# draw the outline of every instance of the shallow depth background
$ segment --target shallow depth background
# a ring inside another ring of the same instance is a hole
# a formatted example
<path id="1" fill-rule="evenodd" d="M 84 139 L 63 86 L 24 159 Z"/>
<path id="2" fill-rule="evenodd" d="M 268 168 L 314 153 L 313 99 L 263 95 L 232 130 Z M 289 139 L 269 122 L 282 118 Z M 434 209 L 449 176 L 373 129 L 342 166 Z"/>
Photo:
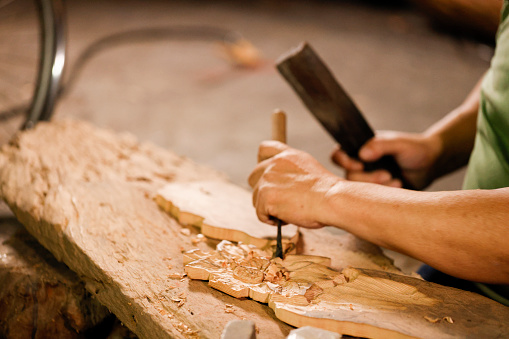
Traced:
<path id="1" fill-rule="evenodd" d="M 492 48 L 484 44 L 434 31 L 423 16 L 411 8 L 393 8 L 373 7 L 361 1 L 254 1 L 159 1 L 110 0 L 106 1 L 67 1 L 70 70 L 79 54 L 91 43 L 108 34 L 151 27 L 184 26 L 214 26 L 237 31 L 254 44 L 264 56 L 262 65 L 251 70 L 232 66 L 224 57 L 218 43 L 174 39 L 135 41 L 110 46 L 89 60 L 76 82 L 57 107 L 55 118 L 70 117 L 89 121 L 101 127 L 134 133 L 141 141 L 149 141 L 225 172 L 237 184 L 247 187 L 246 179 L 256 162 L 256 155 L 259 142 L 270 137 L 270 113 L 279 107 L 288 113 L 288 143 L 292 146 L 308 151 L 333 172 L 342 175 L 341 171 L 330 163 L 329 155 L 334 146 L 333 141 L 316 122 L 274 67 L 274 61 L 282 54 L 305 39 L 313 46 L 356 102 L 373 128 L 421 132 L 460 103 L 488 66 Z M 461 189 L 462 171 L 436 182 L 429 190 Z M 406 262 L 412 269 L 417 264 L 412 261 Z"/>

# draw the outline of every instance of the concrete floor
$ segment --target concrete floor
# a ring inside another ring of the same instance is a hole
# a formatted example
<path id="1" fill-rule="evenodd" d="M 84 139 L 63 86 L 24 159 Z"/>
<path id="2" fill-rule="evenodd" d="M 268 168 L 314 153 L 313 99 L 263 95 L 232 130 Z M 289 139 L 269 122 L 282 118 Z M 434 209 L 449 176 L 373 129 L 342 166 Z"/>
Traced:
<path id="1" fill-rule="evenodd" d="M 257 1 L 253 3 L 217 1 L 67 1 L 70 66 L 87 45 L 106 35 L 133 29 L 179 25 L 224 27 L 239 32 L 260 50 L 264 58 L 263 66 L 253 69 L 241 69 L 233 67 L 223 59 L 217 43 L 175 40 L 136 42 L 113 46 L 91 59 L 81 74 L 76 84 L 57 106 L 56 119 L 69 117 L 91 121 L 98 126 L 134 133 L 140 140 L 149 141 L 225 172 L 237 184 L 247 187 L 246 178 L 256 163 L 256 153 L 259 142 L 270 137 L 270 114 L 277 107 L 288 113 L 288 144 L 308 151 L 336 174 L 343 173 L 328 161 L 334 143 L 311 116 L 273 66 L 276 58 L 305 39 L 314 47 L 357 103 L 374 128 L 420 132 L 459 104 L 486 68 L 492 51 L 489 47 L 470 41 L 458 39 L 432 31 L 424 18 L 412 10 L 388 10 L 346 1 Z M 438 180 L 430 190 L 460 189 L 463 172 Z"/>

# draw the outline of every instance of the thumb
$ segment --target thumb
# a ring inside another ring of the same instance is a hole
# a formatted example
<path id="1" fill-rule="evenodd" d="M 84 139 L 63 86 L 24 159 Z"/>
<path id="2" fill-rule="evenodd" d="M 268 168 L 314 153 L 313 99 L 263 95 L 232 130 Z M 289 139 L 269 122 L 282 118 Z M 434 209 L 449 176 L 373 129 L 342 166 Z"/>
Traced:
<path id="1" fill-rule="evenodd" d="M 278 141 L 272 140 L 268 140 L 262 142 L 259 147 L 258 154 L 258 162 L 261 162 L 267 159 L 271 158 L 280 153 L 290 148 L 285 144 Z"/>
<path id="2" fill-rule="evenodd" d="M 361 160 L 368 162 L 372 162 L 377 160 L 386 155 L 395 155 L 401 152 L 404 146 L 398 139 L 392 138 L 375 137 L 371 139 L 363 146 L 359 152 L 359 156 Z"/>

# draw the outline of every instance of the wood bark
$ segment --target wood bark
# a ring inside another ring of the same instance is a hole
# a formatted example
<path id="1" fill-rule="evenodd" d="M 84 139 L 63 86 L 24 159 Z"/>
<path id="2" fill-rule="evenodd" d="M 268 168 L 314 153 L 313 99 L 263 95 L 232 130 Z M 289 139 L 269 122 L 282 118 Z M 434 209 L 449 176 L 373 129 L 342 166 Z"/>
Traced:
<path id="1" fill-rule="evenodd" d="M 85 284 L 85 288 L 141 338 L 190 337 L 217 338 L 230 320 L 248 318 L 257 324 L 259 338 L 284 338 L 292 327 L 278 320 L 268 306 L 251 300 L 239 300 L 211 288 L 205 283 L 182 278 L 184 272 L 181 251 L 197 246 L 204 251 L 214 249 L 218 242 L 213 240 L 193 242 L 198 236 L 198 230 L 191 226 L 188 232 L 156 204 L 154 200 L 157 190 L 172 182 L 188 182 L 199 180 L 215 180 L 226 182 L 224 175 L 150 144 L 137 142 L 132 136 L 99 129 L 83 122 L 55 121 L 48 123 L 40 123 L 35 129 L 23 132 L 9 145 L 3 145 L 0 154 L 0 194 L 27 230 L 58 259 L 72 269 Z M 383 256 L 378 248 L 348 235 L 340 235 L 326 229 L 315 231 L 303 231 L 303 240 L 300 245 L 302 253 L 331 256 L 338 259 L 336 265 L 367 267 L 397 271 L 388 259 Z M 222 312 L 226 304 L 232 305 L 233 312 Z"/>
<path id="2" fill-rule="evenodd" d="M 59 262 L 45 249 L 13 218 L 3 217 L 0 221 L 0 338 L 81 338 L 83 333 L 102 323 L 111 313 L 88 293 L 78 276 L 63 264 Z"/>

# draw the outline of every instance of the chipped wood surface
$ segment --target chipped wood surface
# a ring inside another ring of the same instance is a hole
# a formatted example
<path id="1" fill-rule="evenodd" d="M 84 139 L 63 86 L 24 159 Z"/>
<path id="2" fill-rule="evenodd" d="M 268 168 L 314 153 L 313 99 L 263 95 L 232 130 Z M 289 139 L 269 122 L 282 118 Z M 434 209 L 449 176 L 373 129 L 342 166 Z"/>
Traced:
<path id="1" fill-rule="evenodd" d="M 286 336 L 292 327 L 276 319 L 269 306 L 246 299 L 236 299 L 209 287 L 206 283 L 185 278 L 180 250 L 197 246 L 205 251 L 215 248 L 217 241 L 199 241 L 195 227 L 188 228 L 189 232 L 181 232 L 184 228 L 157 206 L 153 199 L 158 189 L 171 182 L 189 182 L 199 180 L 217 180 L 225 182 L 224 176 L 212 170 L 150 144 L 140 144 L 131 135 L 111 133 L 82 122 L 56 121 L 40 124 L 33 130 L 23 132 L 9 145 L 4 145 L 0 153 L 0 194 L 30 233 L 57 258 L 78 274 L 88 291 L 141 338 L 192 337 L 217 338 L 229 320 L 251 318 L 260 330 L 257 338 L 281 338 Z M 396 271 L 389 260 L 381 255 L 378 248 L 350 236 L 339 235 L 325 230 L 302 231 L 301 253 L 324 255 L 346 259 L 335 263 L 343 268 L 350 263 L 356 266 L 392 270 Z"/>
<path id="2" fill-rule="evenodd" d="M 208 252 L 193 250 L 184 253 L 185 269 L 190 279 L 208 280 L 210 286 L 237 298 L 249 298 L 270 305 L 278 318 L 296 327 L 311 326 L 357 337 L 394 338 L 424 337 L 429 338 L 453 338 L 457 337 L 472 338 L 498 338 L 509 332 L 509 308 L 477 294 L 434 284 L 415 278 L 377 270 L 346 268 L 340 272 L 330 269 L 330 258 L 305 255 L 288 255 L 283 259 L 271 259 L 271 254 L 246 245 L 237 246 L 224 241 L 217 246 L 217 250 Z"/>

